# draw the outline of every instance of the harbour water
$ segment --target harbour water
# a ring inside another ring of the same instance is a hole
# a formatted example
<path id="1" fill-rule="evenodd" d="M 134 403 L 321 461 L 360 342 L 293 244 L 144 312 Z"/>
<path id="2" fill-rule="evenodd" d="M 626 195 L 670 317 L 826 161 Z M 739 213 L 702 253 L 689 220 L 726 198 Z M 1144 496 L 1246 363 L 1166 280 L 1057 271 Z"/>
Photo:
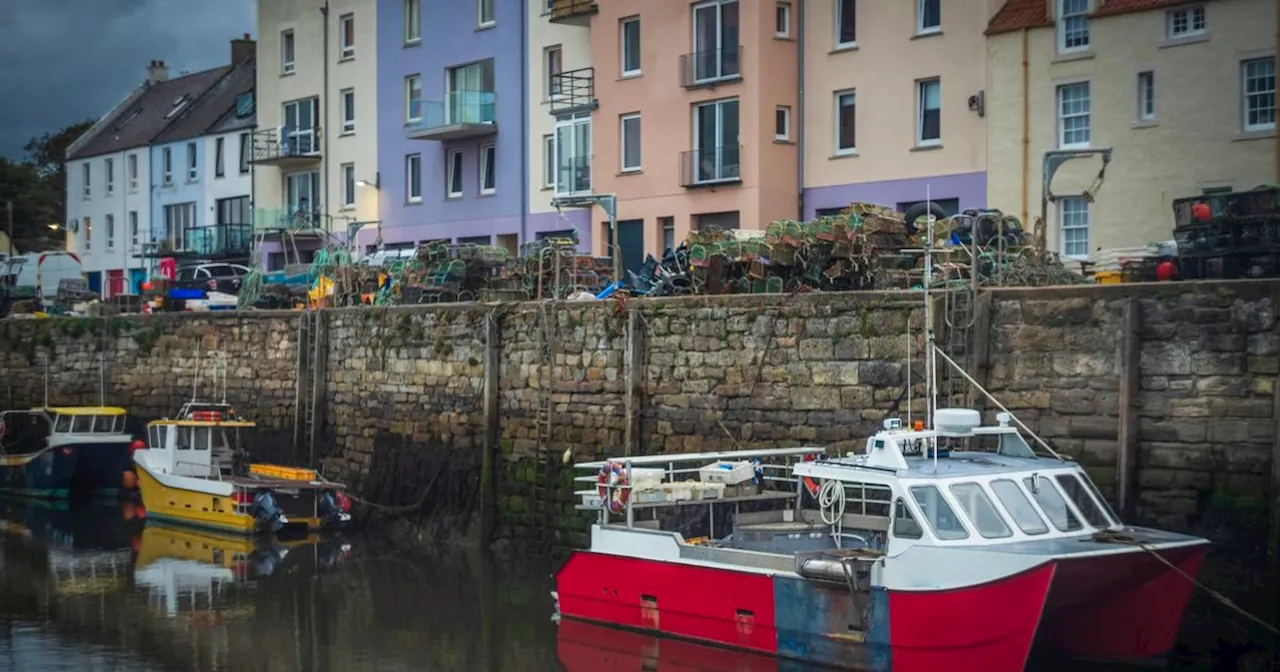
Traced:
<path id="1" fill-rule="evenodd" d="M 485 670 L 596 672 L 654 670 L 758 672 L 814 669 L 762 657 L 569 622 L 553 622 L 551 560 L 496 564 L 474 553 L 451 551 L 403 553 L 377 537 L 359 534 L 258 544 L 141 521 L 135 508 L 113 504 L 69 508 L 0 500 L 0 670 L 31 672 L 74 670 L 312 671 Z M 1105 668 L 1049 660 L 1034 663 L 1032 670 L 1096 670 Z M 1203 657 L 1170 666 L 1176 670 L 1213 670 L 1216 664 Z M 1234 661 L 1220 660 L 1216 669 L 1238 669 Z"/>

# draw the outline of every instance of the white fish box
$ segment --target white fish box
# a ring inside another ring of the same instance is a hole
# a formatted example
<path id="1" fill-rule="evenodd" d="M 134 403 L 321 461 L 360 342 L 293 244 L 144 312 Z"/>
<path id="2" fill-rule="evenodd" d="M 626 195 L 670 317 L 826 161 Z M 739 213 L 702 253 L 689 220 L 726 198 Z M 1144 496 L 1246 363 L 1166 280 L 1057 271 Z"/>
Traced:
<path id="1" fill-rule="evenodd" d="M 593 508 L 601 508 L 603 505 L 603 499 L 597 495 L 599 494 L 582 494 L 581 497 L 583 506 Z"/>
<path id="2" fill-rule="evenodd" d="M 726 486 L 721 483 L 700 483 L 694 487 L 694 499 L 701 500 L 708 500 L 719 499 L 723 497 Z"/>
<path id="3" fill-rule="evenodd" d="M 707 483 L 718 483 L 726 485 L 734 485 L 751 480 L 754 476 L 754 469 L 752 463 L 745 461 L 730 462 L 726 461 L 719 461 L 700 468 L 699 475 L 702 482 Z"/>
<path id="4" fill-rule="evenodd" d="M 634 503 L 659 503 L 665 501 L 665 492 L 660 488 L 656 488 L 634 492 Z"/>
<path id="5" fill-rule="evenodd" d="M 665 483 L 662 487 L 665 501 L 687 501 L 693 499 L 694 482 L 680 482 L 678 483 Z"/>

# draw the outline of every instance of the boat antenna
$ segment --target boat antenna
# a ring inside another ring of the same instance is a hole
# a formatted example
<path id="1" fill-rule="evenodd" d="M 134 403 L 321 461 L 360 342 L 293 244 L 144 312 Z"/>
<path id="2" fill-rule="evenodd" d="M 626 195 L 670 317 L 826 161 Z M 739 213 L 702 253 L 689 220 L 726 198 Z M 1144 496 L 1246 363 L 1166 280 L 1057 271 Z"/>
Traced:
<path id="1" fill-rule="evenodd" d="M 100 375 L 99 398 L 99 407 L 105 407 L 105 353 L 100 351 L 100 364 L 99 371 Z"/>
<path id="2" fill-rule="evenodd" d="M 907 357 L 906 366 L 906 399 L 907 403 L 906 418 L 908 431 L 913 427 L 912 420 L 912 392 L 913 382 L 912 375 L 913 343 L 911 335 L 910 320 L 910 313 L 908 312 L 906 323 L 906 328 L 907 346 L 906 353 Z"/>
<path id="3" fill-rule="evenodd" d="M 200 374 L 200 366 L 197 365 L 194 373 L 193 382 L 192 403 L 197 402 L 197 391 Z M 195 361 L 200 362 L 199 354 L 199 350 L 198 347 L 195 351 Z"/>
<path id="4" fill-rule="evenodd" d="M 49 406 L 49 360 L 48 351 L 46 348 L 44 362 L 44 402 L 43 406 L 47 409 Z"/>
<path id="5" fill-rule="evenodd" d="M 935 218 L 932 213 L 931 185 L 926 184 L 926 208 L 925 215 L 926 229 L 924 251 L 924 269 L 923 288 L 925 304 L 926 392 L 928 396 L 926 403 L 928 427 L 934 431 L 931 439 L 935 474 L 937 471 L 938 447 L 935 422 L 937 399 L 936 374 L 936 354 L 934 348 L 934 335 L 931 296 L 933 240 Z"/>

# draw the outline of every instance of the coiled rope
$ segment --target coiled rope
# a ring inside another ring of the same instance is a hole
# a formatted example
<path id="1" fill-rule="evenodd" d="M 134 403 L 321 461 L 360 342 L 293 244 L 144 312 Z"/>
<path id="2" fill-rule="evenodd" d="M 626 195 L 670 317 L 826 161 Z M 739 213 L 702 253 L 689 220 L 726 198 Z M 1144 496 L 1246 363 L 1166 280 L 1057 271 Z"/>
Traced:
<path id="1" fill-rule="evenodd" d="M 843 518 L 846 506 L 846 495 L 843 483 L 837 480 L 825 480 L 819 492 L 818 501 L 821 517 L 824 523 L 832 528 L 832 536 L 837 548 L 841 548 L 841 537 Z"/>

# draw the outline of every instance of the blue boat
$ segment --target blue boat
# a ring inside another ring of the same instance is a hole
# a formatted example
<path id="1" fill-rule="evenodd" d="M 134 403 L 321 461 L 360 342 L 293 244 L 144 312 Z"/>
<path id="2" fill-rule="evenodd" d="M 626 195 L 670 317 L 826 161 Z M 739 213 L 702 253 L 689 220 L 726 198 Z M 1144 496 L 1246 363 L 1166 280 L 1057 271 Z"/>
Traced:
<path id="1" fill-rule="evenodd" d="M 47 499 L 65 499 L 74 495 L 97 496 L 119 495 L 124 479 L 124 472 L 131 468 L 130 446 L 134 438 L 126 431 L 127 411 L 114 407 L 46 407 L 0 412 L 0 493 Z"/>

